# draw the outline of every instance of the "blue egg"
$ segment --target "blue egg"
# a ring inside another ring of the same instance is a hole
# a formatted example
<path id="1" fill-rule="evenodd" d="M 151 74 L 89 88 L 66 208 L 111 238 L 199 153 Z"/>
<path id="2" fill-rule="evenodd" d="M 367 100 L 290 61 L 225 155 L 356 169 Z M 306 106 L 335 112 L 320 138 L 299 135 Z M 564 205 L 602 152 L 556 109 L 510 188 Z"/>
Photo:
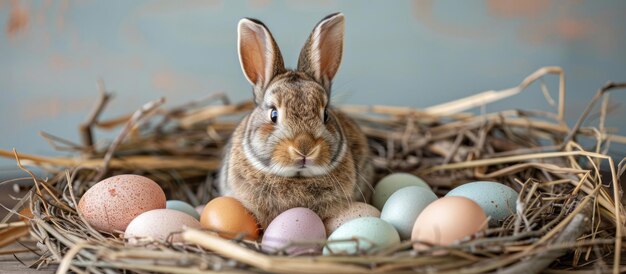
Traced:
<path id="1" fill-rule="evenodd" d="M 460 196 L 468 198 L 477 203 L 484 211 L 486 215 L 490 217 L 489 225 L 493 226 L 498 224 L 516 211 L 516 204 L 518 193 L 510 187 L 500 183 L 485 181 L 477 181 L 459 186 L 450 191 L 446 196 Z"/>
<path id="2" fill-rule="evenodd" d="M 194 207 L 187 203 L 179 200 L 170 200 L 166 201 L 166 208 L 169 209 L 180 211 L 192 216 L 193 217 L 198 220 L 200 219 L 200 215 L 199 214 Z"/>

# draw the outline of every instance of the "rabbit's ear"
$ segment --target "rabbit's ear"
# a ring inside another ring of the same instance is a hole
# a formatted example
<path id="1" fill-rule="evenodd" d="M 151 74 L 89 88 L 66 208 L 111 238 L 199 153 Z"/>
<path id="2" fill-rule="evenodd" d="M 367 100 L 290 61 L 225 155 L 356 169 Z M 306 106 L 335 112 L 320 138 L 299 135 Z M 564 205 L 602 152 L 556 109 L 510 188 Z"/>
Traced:
<path id="1" fill-rule="evenodd" d="M 340 65 L 342 57 L 344 30 L 345 26 L 344 21 L 344 15 L 341 13 L 335 13 L 326 17 L 319 22 L 312 32 L 304 46 L 300 54 L 298 62 L 298 70 L 305 72 L 325 87 L 329 93 L 331 82 L 337 71 Z"/>
<path id="2" fill-rule="evenodd" d="M 274 76 L 285 71 L 283 59 L 279 49 L 270 32 L 264 24 L 256 19 L 244 18 L 239 21 L 238 28 L 238 50 L 241 67 L 248 81 L 254 86 L 255 98 L 262 98 L 263 92 Z"/>

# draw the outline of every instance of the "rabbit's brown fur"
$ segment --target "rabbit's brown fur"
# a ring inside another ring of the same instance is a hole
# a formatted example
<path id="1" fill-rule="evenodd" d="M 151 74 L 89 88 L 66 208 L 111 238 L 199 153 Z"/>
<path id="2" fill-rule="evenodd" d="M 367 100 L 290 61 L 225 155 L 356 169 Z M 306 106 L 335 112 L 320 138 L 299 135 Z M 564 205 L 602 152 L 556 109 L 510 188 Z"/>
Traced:
<path id="1" fill-rule="evenodd" d="M 237 127 L 226 150 L 224 164 L 220 173 L 220 191 L 225 195 L 230 195 L 240 200 L 257 218 L 262 227 L 266 227 L 272 219 L 285 210 L 296 207 L 306 207 L 312 209 L 323 219 L 333 216 L 353 200 L 368 200 L 371 194 L 370 178 L 372 173 L 366 137 L 349 117 L 330 106 L 329 98 L 332 79 L 337 71 L 341 59 L 343 34 L 343 14 L 333 14 L 321 21 L 313 31 L 301 53 L 297 70 L 285 70 L 280 52 L 270 32 L 261 22 L 251 19 L 242 19 L 239 25 L 239 44 L 240 58 L 245 76 L 252 83 L 254 96 L 257 106 Z M 272 114 L 276 114 L 276 121 L 272 120 Z"/>

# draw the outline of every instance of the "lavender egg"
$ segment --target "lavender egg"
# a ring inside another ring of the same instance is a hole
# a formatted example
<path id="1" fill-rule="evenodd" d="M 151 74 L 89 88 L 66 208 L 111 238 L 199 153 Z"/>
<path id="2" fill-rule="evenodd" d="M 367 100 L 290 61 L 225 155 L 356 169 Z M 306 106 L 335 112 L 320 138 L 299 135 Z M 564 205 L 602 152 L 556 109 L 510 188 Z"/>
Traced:
<path id="1" fill-rule="evenodd" d="M 322 244 L 300 244 L 287 247 L 291 242 L 307 242 L 316 241 L 323 242 L 326 238 L 326 233 L 324 225 L 321 219 L 316 213 L 309 209 L 300 207 L 290 209 L 280 214 L 273 220 L 266 229 L 262 239 L 262 250 L 266 252 L 272 253 L 283 250 L 289 255 L 316 254 L 320 254 L 322 250 Z"/>

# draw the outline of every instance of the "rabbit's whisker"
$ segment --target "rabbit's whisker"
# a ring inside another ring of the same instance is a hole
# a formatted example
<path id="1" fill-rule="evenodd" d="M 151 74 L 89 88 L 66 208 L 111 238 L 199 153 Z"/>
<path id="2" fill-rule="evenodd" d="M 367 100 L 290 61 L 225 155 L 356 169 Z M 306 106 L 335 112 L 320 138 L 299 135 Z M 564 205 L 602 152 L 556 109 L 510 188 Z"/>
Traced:
<path id="1" fill-rule="evenodd" d="M 339 187 L 344 195 L 348 204 L 352 204 L 352 200 L 348 195 L 341 183 L 339 179 L 335 178 L 337 177 L 333 175 L 332 172 L 327 171 L 327 173 L 330 177 L 333 183 L 334 183 L 339 186 Z"/>

